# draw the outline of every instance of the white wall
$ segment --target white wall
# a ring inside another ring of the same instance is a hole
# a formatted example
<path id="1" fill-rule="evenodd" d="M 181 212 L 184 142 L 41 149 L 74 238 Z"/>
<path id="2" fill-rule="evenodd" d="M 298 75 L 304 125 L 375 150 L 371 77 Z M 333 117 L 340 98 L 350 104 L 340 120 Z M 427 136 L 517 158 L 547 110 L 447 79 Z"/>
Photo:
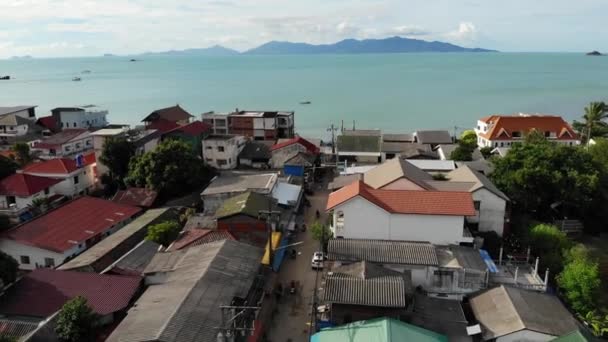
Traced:
<path id="1" fill-rule="evenodd" d="M 107 121 L 106 118 L 109 112 L 105 111 L 67 111 L 65 112 L 60 112 L 60 120 L 63 125 L 63 128 L 80 128 L 99 127 L 103 127 L 107 125 Z"/>
<path id="2" fill-rule="evenodd" d="M 55 267 L 61 264 L 69 254 L 64 255 L 64 254 L 54 252 L 23 244 L 17 242 L 9 239 L 0 239 L 0 250 L 12 256 L 19 264 L 19 268 L 23 270 L 33 270 L 37 268 L 36 264 L 43 268 L 45 264 L 45 258 L 50 258 L 54 259 Z M 21 264 L 21 256 L 30 256 L 30 264 Z"/>
<path id="3" fill-rule="evenodd" d="M 507 201 L 484 188 L 482 188 L 472 193 L 473 201 L 480 201 L 480 208 L 478 218 L 466 218 L 471 222 L 478 222 L 478 230 L 483 232 L 492 231 L 496 232 L 501 237 L 503 234 L 505 220 L 506 202 Z"/>
<path id="4" fill-rule="evenodd" d="M 441 245 L 458 244 L 463 240 L 463 234 L 464 216 L 391 214 L 360 197 L 356 197 L 334 208 L 334 216 L 343 211 L 344 217 L 344 228 L 340 235 L 345 238 L 423 241 Z"/>
<path id="5" fill-rule="evenodd" d="M 552 336 L 529 330 L 523 330 L 518 332 L 497 338 L 495 342 L 541 342 L 550 341 L 556 338 L 556 336 Z"/>
<path id="6" fill-rule="evenodd" d="M 93 168 L 97 164 L 92 164 L 68 174 L 53 174 L 29 172 L 24 172 L 27 174 L 44 177 L 55 178 L 60 178 L 64 180 L 50 188 L 51 192 L 67 196 L 72 196 L 77 195 L 81 192 L 86 191 L 86 188 L 90 190 L 96 186 L 96 180 Z M 79 176 L 79 181 L 76 185 L 74 177 Z"/>
<path id="7" fill-rule="evenodd" d="M 16 209 L 19 210 L 26 208 L 31 205 L 34 199 L 39 198 L 49 197 L 55 194 L 52 188 L 49 188 L 49 194 L 47 195 L 44 194 L 44 191 L 39 192 L 31 196 L 25 197 L 15 196 Z M 0 207 L 7 207 L 8 205 L 7 196 L 0 196 Z"/>
<path id="8" fill-rule="evenodd" d="M 238 155 L 244 147 L 245 143 L 245 138 L 241 136 L 237 136 L 229 139 L 216 139 L 212 138 L 203 140 L 202 145 L 203 156 L 206 164 L 217 169 L 234 169 L 238 164 Z M 225 165 L 218 165 L 218 159 L 227 161 Z M 225 151 L 219 151 L 219 147 L 223 147 Z"/>

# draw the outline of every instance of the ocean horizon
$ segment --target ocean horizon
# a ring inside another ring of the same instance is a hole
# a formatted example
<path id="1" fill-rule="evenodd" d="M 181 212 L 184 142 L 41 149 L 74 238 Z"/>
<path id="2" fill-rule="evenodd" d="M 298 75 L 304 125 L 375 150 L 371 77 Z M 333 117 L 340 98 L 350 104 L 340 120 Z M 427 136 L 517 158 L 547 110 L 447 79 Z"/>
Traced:
<path id="1" fill-rule="evenodd" d="M 138 62 L 129 62 L 130 56 L 0 60 L 0 76 L 9 75 L 13 79 L 0 82 L 0 106 L 38 105 L 37 116 L 49 115 L 52 108 L 93 104 L 109 111 L 109 122 L 119 124 L 140 125 L 143 118 L 153 110 L 179 104 L 200 120 L 200 114 L 207 111 L 228 112 L 236 109 L 259 110 L 292 110 L 296 112 L 296 131 L 301 135 L 325 138 L 328 125 L 351 127 L 363 129 L 379 128 L 389 132 L 409 132 L 419 129 L 447 129 L 451 131 L 472 128 L 480 117 L 491 114 L 536 113 L 561 115 L 569 121 L 580 118 L 589 101 L 608 101 L 608 58 L 587 56 L 583 53 L 502 53 L 430 53 L 311 55 L 243 55 L 215 57 L 173 56 L 137 56 Z M 71 81 L 75 76 L 82 77 L 81 83 Z M 310 105 L 300 105 L 304 101 L 311 101 Z"/>

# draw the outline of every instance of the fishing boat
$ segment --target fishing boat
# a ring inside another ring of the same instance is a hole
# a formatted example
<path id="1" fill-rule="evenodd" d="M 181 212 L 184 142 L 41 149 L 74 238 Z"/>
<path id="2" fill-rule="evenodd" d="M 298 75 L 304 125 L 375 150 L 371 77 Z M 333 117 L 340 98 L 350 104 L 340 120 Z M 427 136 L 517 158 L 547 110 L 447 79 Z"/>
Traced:
<path id="1" fill-rule="evenodd" d="M 80 81 L 83 80 L 79 77 L 74 77 L 73 76 L 72 81 Z"/>
<path id="2" fill-rule="evenodd" d="M 0 80 L 10 80 L 11 78 L 11 77 L 7 75 L 8 76 L 0 76 Z"/>
<path id="3" fill-rule="evenodd" d="M 311 101 L 303 101 L 299 103 L 302 105 L 307 105 L 311 104 Z"/>

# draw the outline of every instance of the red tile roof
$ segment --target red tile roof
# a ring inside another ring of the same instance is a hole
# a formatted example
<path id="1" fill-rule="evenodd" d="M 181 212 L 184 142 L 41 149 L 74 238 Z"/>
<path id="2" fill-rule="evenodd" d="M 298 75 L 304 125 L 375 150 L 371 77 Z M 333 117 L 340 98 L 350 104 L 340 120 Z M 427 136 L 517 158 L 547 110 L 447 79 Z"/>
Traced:
<path id="1" fill-rule="evenodd" d="M 180 127 L 177 123 L 170 121 L 162 119 L 161 119 L 149 122 L 146 126 L 147 129 L 155 129 L 161 132 L 161 133 L 165 133 L 173 130 Z"/>
<path id="2" fill-rule="evenodd" d="M 105 315 L 125 309 L 139 288 L 141 281 L 141 277 L 108 275 L 84 272 L 68 271 L 62 271 L 50 269 L 36 269 L 25 276 L 9 289 L 0 303 L 0 314 L 33 317 L 47 317 L 59 310 L 69 300 L 81 295 L 86 298 L 89 306 L 98 314 Z"/>
<path id="3" fill-rule="evenodd" d="M 37 123 L 36 121 L 37 124 L 46 128 L 52 131 L 56 130 L 57 127 L 55 118 L 52 116 L 45 116 L 47 117 L 42 117 L 38 118 Z"/>
<path id="4" fill-rule="evenodd" d="M 331 210 L 337 206 L 359 196 L 391 213 L 404 214 L 435 215 L 470 216 L 476 215 L 471 194 L 467 192 L 420 191 L 400 190 L 385 190 L 373 189 L 361 181 L 356 181 L 341 189 L 330 194 L 328 199 L 327 210 Z"/>
<path id="5" fill-rule="evenodd" d="M 113 202 L 121 204 L 133 206 L 144 207 L 148 208 L 153 205 L 158 195 L 156 191 L 144 188 L 129 188 L 126 190 L 120 190 L 116 193 L 112 199 Z"/>
<path id="6" fill-rule="evenodd" d="M 40 162 L 35 162 L 25 166 L 22 170 L 23 173 L 46 174 L 68 174 L 73 172 L 78 169 L 75 159 L 61 158 L 56 159 L 52 159 Z M 91 165 L 96 163 L 96 158 L 94 152 L 84 155 L 84 163 L 83 167 Z"/>
<path id="7" fill-rule="evenodd" d="M 559 116 L 543 115 L 526 115 L 528 116 L 514 115 L 510 116 L 504 115 L 494 115 L 480 119 L 489 125 L 488 132 L 479 134 L 482 137 L 491 140 L 511 140 L 514 132 L 520 132 L 522 136 L 534 130 L 544 135 L 547 131 L 555 134 L 557 140 L 571 140 L 578 139 L 578 135 L 569 124 Z"/>
<path id="8" fill-rule="evenodd" d="M 87 129 L 81 129 L 76 128 L 72 129 L 65 129 L 58 133 L 46 138 L 41 141 L 34 144 L 33 148 L 40 149 L 51 149 L 55 148 L 55 149 L 59 148 L 64 144 L 68 142 L 82 134 L 88 131 Z"/>
<path id="9" fill-rule="evenodd" d="M 194 121 L 194 122 L 181 126 L 179 126 L 165 133 L 180 132 L 182 132 L 189 135 L 194 136 L 199 136 L 204 133 L 210 131 L 211 127 L 211 125 L 204 123 L 200 121 Z"/>
<path id="10" fill-rule="evenodd" d="M 320 151 L 318 147 L 304 138 L 298 136 L 292 139 L 276 144 L 271 147 L 271 151 L 273 151 L 293 144 L 297 143 L 303 146 L 307 149 L 307 151 L 314 154 L 318 154 Z"/>
<path id="11" fill-rule="evenodd" d="M 130 218 L 140 212 L 140 208 L 115 203 L 111 201 L 85 196 L 71 201 L 28 222 L 13 228 L 3 233 L 0 237 L 43 249 L 62 253 L 94 236 L 106 231 L 115 225 Z"/>
<path id="12" fill-rule="evenodd" d="M 221 230 L 199 229 L 186 230 L 166 251 L 173 251 L 182 249 L 188 247 L 196 246 L 222 240 L 237 240 L 230 232 Z"/>
<path id="13" fill-rule="evenodd" d="M 193 116 L 185 110 L 178 105 L 174 106 L 156 110 L 143 119 L 142 122 L 152 122 L 156 121 L 160 119 L 174 122 L 188 120 Z"/>
<path id="14" fill-rule="evenodd" d="M 62 179 L 35 176 L 24 174 L 16 173 L 5 178 L 0 181 L 0 195 L 11 196 L 28 197 L 54 185 L 62 181 Z"/>

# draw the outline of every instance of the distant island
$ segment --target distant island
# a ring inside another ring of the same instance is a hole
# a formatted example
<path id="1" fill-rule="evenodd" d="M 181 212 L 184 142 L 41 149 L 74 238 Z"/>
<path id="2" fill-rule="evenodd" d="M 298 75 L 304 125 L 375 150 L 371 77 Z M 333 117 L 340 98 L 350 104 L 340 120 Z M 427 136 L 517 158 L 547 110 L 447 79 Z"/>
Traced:
<path id="1" fill-rule="evenodd" d="M 106 53 L 102 56 L 105 57 L 115 57 L 115 55 L 110 53 Z"/>
<path id="2" fill-rule="evenodd" d="M 33 57 L 29 55 L 26 55 L 22 56 L 12 56 L 11 59 L 14 60 L 31 59 L 33 59 Z"/>
<path id="3" fill-rule="evenodd" d="M 346 39 L 333 44 L 322 44 L 318 45 L 305 43 L 271 41 L 260 46 L 243 52 L 217 45 L 207 48 L 193 48 L 181 50 L 173 50 L 157 52 L 147 52 L 136 56 L 230 56 L 242 54 L 247 55 L 277 55 L 300 54 L 355 54 L 378 53 L 404 53 L 427 52 L 499 52 L 494 50 L 479 48 L 467 48 L 444 42 L 433 41 L 431 42 L 422 40 L 399 37 L 396 36 L 383 39 L 367 39 L 363 40 L 351 39 Z"/>
<path id="4" fill-rule="evenodd" d="M 588 56 L 604 56 L 604 54 L 603 54 L 598 51 L 593 51 L 586 54 Z"/>
<path id="5" fill-rule="evenodd" d="M 399 37 L 396 36 L 383 39 L 368 39 L 362 40 L 350 39 L 346 39 L 333 44 L 326 44 L 316 45 L 305 43 L 298 43 L 273 41 L 247 51 L 243 54 L 256 55 L 297 54 L 355 54 L 378 53 L 404 53 L 427 52 L 498 52 L 493 50 L 478 48 L 467 48 L 448 43 L 435 41 L 430 42 L 422 40 Z"/>

